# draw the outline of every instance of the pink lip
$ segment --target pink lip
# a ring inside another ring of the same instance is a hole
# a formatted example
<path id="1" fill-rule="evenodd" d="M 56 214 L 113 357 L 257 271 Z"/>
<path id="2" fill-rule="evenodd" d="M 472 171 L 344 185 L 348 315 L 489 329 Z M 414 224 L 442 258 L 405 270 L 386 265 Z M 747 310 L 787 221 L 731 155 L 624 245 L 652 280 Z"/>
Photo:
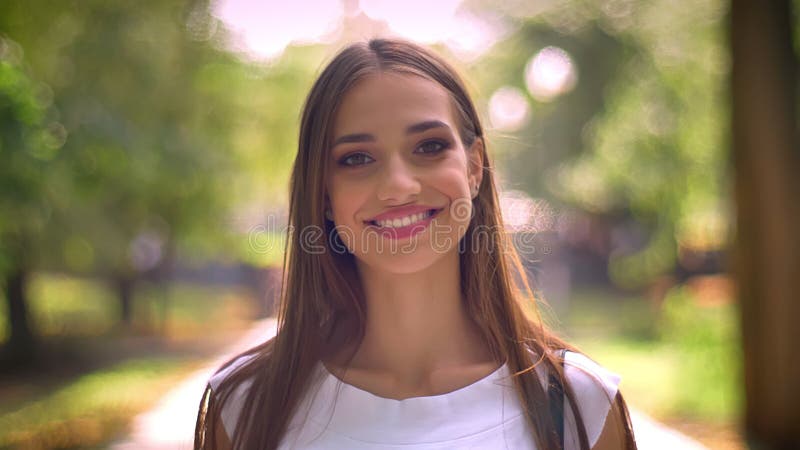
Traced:
<path id="1" fill-rule="evenodd" d="M 386 220 L 405 217 L 414 214 L 439 209 L 432 206 L 418 205 L 407 205 L 409 206 L 404 206 L 393 208 L 370 219 L 366 222 L 382 220 Z"/>
<path id="2" fill-rule="evenodd" d="M 433 220 L 443 209 L 437 209 L 432 215 L 416 223 L 403 227 L 394 228 L 378 226 L 371 222 L 369 224 L 369 229 L 376 230 L 379 234 L 385 238 L 397 240 L 401 239 L 405 239 L 420 233 L 427 229 Z"/>

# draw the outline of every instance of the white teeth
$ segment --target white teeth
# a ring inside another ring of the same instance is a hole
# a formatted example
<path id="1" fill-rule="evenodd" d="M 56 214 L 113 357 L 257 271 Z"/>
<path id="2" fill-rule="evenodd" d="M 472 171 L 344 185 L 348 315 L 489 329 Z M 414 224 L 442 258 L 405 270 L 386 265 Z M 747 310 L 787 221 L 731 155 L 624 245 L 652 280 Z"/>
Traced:
<path id="1" fill-rule="evenodd" d="M 393 228 L 404 227 L 421 221 L 427 218 L 431 215 L 431 211 L 426 211 L 401 218 L 391 219 L 390 220 L 374 221 L 378 226 L 382 227 Z"/>

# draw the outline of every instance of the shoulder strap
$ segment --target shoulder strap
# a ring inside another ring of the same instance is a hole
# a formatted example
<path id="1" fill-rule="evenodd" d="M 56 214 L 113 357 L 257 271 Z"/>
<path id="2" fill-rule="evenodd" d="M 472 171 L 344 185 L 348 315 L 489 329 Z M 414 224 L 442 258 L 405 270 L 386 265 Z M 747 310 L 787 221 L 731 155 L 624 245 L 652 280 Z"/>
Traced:
<path id="1" fill-rule="evenodd" d="M 555 425 L 558 437 L 559 449 L 564 449 L 564 391 L 562 383 L 556 374 L 550 373 L 549 378 L 548 398 L 550 409 L 550 413 Z M 565 349 L 560 349 L 555 353 L 560 357 L 563 370 L 563 361 L 566 351 Z"/>

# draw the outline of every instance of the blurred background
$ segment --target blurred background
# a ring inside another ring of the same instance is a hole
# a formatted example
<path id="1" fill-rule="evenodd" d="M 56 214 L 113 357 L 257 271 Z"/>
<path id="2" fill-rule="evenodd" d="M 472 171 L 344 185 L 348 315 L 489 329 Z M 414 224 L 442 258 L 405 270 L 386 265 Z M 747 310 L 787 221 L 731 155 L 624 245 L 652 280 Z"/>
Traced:
<path id="1" fill-rule="evenodd" d="M 790 1 L 656 0 L 425 1 L 345 0 L 287 2 L 268 0 L 51 1 L 30 0 L 0 2 L 0 448 L 107 448 L 130 433 L 135 418 L 274 312 L 286 224 L 288 175 L 295 154 L 300 108 L 317 71 L 346 43 L 379 35 L 399 36 L 435 47 L 465 75 L 485 123 L 503 194 L 504 215 L 526 267 L 552 311 L 546 314 L 555 328 L 604 365 L 621 374 L 628 405 L 711 448 L 789 448 L 799 445 L 800 405 L 797 330 L 800 230 L 796 96 L 797 17 Z"/>

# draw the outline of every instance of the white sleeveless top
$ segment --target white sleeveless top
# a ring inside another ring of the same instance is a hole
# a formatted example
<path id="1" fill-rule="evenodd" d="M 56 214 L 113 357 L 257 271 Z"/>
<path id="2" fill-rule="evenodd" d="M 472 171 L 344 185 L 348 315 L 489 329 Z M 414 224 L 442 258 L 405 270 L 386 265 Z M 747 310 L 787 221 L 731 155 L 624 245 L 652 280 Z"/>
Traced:
<path id="1" fill-rule="evenodd" d="M 331 374 L 322 363 L 318 363 L 311 379 L 310 388 L 294 413 L 280 446 L 280 450 L 297 449 L 350 449 L 355 450 L 378 449 L 414 450 L 465 449 L 537 449 L 514 388 L 506 363 L 489 375 L 467 386 L 445 394 L 396 400 L 381 397 L 343 382 Z M 565 358 L 565 373 L 574 391 L 585 424 L 590 446 L 594 445 L 599 437 L 619 385 L 620 377 L 600 366 L 582 354 L 567 351 Z M 224 405 L 221 414 L 225 430 L 232 437 L 238 416 L 251 382 L 245 382 L 234 391 Z M 565 450 L 579 449 L 574 416 L 565 400 Z M 212 390 L 217 390 L 222 380 L 250 357 L 242 357 L 212 377 L 210 383 Z M 546 386 L 546 375 L 537 367 L 539 378 Z"/>

